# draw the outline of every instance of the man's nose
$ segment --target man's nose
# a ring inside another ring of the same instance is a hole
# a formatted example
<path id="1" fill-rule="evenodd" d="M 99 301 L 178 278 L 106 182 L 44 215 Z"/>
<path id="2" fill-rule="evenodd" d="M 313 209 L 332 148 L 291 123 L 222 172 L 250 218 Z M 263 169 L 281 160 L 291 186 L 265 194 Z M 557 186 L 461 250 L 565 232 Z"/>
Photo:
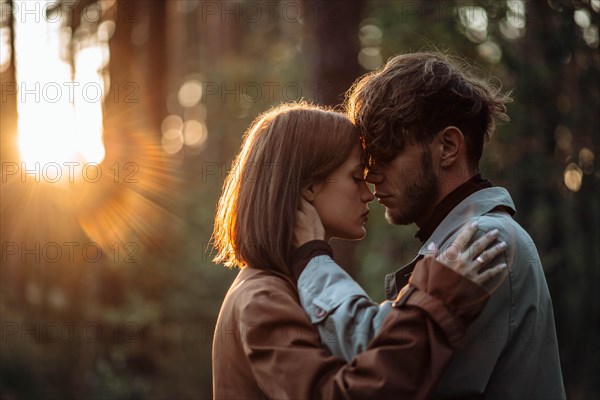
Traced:
<path id="1" fill-rule="evenodd" d="M 383 182 L 384 176 L 379 173 L 377 173 L 372 171 L 368 171 L 366 176 L 365 179 L 368 183 L 375 184 L 379 184 Z"/>

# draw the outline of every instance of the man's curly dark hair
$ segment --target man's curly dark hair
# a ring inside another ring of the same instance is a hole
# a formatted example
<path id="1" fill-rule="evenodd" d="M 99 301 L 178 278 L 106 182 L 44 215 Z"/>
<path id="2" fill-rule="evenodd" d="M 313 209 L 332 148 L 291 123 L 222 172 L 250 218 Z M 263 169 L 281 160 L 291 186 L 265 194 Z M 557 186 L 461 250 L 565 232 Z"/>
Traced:
<path id="1" fill-rule="evenodd" d="M 508 120 L 506 104 L 511 101 L 510 95 L 504 93 L 489 82 L 478 78 L 464 65 L 443 54 L 424 52 L 398 55 L 389 60 L 383 68 L 359 79 L 347 94 L 346 110 L 351 119 L 358 127 L 370 162 L 385 163 L 391 161 L 402 149 L 406 142 L 424 144 L 430 143 L 438 132 L 448 126 L 455 126 L 461 130 L 465 139 L 469 167 L 477 170 L 484 143 L 494 131 L 496 120 Z"/>

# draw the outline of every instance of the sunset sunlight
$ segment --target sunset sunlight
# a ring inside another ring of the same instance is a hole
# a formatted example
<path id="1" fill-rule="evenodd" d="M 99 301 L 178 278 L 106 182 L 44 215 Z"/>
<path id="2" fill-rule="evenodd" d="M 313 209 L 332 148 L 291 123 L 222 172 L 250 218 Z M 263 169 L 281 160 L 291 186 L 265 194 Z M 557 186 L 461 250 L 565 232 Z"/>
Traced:
<path id="1" fill-rule="evenodd" d="M 600 399 L 600 351 L 594 351 L 600 332 L 600 117 L 600 0 L 297 1 L 203 0 L 0 0 L 0 400 L 43 399 L 382 399 Z"/>
<path id="2" fill-rule="evenodd" d="M 65 47 L 63 41 L 69 29 L 60 22 L 54 22 L 50 19 L 35 20 L 22 14 L 25 10 L 18 10 L 15 14 L 15 49 L 19 57 L 16 68 L 19 118 L 18 127 L 18 143 L 21 159 L 27 171 L 36 171 L 50 163 L 58 164 L 62 168 L 80 168 L 87 163 L 100 164 L 104 158 L 105 150 L 102 138 L 102 102 L 105 91 L 105 80 L 99 72 L 108 62 L 108 47 L 106 42 L 99 42 L 95 34 L 91 34 L 80 43 L 74 58 L 74 74 L 61 49 Z"/>

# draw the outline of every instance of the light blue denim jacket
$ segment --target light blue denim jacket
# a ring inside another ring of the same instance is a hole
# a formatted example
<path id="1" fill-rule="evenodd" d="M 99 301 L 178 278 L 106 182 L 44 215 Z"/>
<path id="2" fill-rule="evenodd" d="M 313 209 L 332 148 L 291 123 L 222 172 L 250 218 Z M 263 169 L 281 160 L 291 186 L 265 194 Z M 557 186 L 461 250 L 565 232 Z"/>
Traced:
<path id="1" fill-rule="evenodd" d="M 428 244 L 434 241 L 442 251 L 451 244 L 462 227 L 476 220 L 480 226 L 476 238 L 493 229 L 499 229 L 499 238 L 508 244 L 507 250 L 486 266 L 490 268 L 504 261 L 508 266 L 508 278 L 497 287 L 481 315 L 469 328 L 461 350 L 457 352 L 441 379 L 435 398 L 475 397 L 489 399 L 565 399 L 565 394 L 560 365 L 552 305 L 542 266 L 533 240 L 512 217 L 516 207 L 505 188 L 493 187 L 475 192 L 465 199 L 450 212 L 420 249 L 418 255 L 412 262 L 385 278 L 386 301 L 381 304 L 374 303 L 360 286 L 327 255 L 313 258 L 299 277 L 298 286 L 302 306 L 318 329 L 324 343 L 334 355 L 349 361 L 358 353 L 364 351 L 381 326 L 391 308 L 391 302 L 408 280 L 416 263 L 425 254 Z M 498 280 L 487 283 L 488 289 L 498 285 Z"/>

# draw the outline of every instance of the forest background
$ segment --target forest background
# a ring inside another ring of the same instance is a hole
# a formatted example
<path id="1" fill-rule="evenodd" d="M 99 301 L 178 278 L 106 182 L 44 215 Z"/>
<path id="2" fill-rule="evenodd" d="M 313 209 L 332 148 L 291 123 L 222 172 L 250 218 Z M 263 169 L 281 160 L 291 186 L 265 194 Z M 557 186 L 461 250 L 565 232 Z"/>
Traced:
<path id="1" fill-rule="evenodd" d="M 0 1 L 0 126 L 2 147 L 0 318 L 1 322 L 0 399 L 122 399 L 211 398 L 211 344 L 220 303 L 237 272 L 212 263 L 210 240 L 216 203 L 245 129 L 257 115 L 280 102 L 304 99 L 336 107 L 356 78 L 383 65 L 394 54 L 437 49 L 477 65 L 479 74 L 512 92 L 515 100 L 509 107 L 511 122 L 500 125 L 484 153 L 481 169 L 484 176 L 509 190 L 517 206 L 516 220 L 530 233 L 541 256 L 554 306 L 563 374 L 569 399 L 587 399 L 600 397 L 598 337 L 600 333 L 600 240 L 598 144 L 600 99 L 599 0 L 579 1 L 374 1 L 158 1 L 142 0 Z M 379 301 L 383 300 L 383 276 L 412 259 L 419 247 L 414 226 L 389 226 L 384 220 L 382 207 L 373 203 L 367 238 L 360 242 L 335 242 L 336 259 Z"/>

